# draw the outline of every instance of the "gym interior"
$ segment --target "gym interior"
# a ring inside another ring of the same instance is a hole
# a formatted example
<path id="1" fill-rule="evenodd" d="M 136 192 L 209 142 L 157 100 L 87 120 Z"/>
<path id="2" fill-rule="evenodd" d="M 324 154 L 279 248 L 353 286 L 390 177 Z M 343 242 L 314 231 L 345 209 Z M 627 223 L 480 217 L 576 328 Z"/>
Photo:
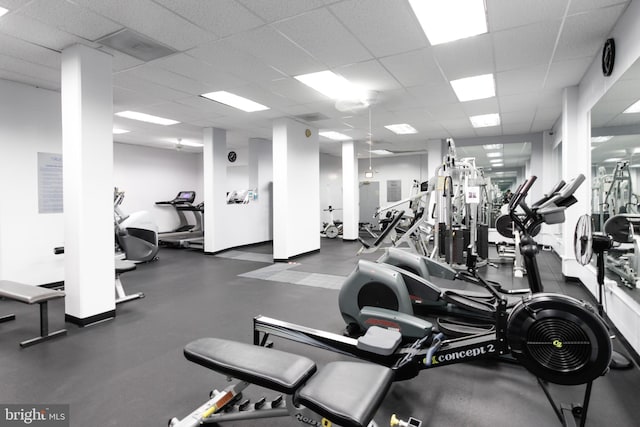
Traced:
<path id="1" fill-rule="evenodd" d="M 0 187 L 7 198 L 0 202 L 0 426 L 326 426 L 634 426 L 640 382 L 640 207 L 640 0 L 303 0 L 186 0 L 0 0 Z"/>

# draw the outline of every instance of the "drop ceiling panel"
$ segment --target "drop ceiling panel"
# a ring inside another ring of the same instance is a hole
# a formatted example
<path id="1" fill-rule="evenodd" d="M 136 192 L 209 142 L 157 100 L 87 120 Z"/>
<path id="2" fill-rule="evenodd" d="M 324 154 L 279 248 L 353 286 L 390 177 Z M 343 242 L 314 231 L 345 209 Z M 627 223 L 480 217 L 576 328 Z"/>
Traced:
<path id="1" fill-rule="evenodd" d="M 188 51 L 188 55 L 200 60 L 211 65 L 220 65 L 226 71 L 247 81 L 254 82 L 270 81 L 271 80 L 282 78 L 284 74 L 265 64 L 261 59 L 238 50 L 227 40 L 221 40 L 203 45 Z"/>
<path id="2" fill-rule="evenodd" d="M 12 81 L 45 89 L 56 91 L 60 91 L 60 81 L 49 81 L 39 78 L 31 77 L 31 76 L 6 70 L 0 69 L 0 79 Z"/>
<path id="3" fill-rule="evenodd" d="M 20 59 L 29 62 L 57 69 L 59 69 L 61 61 L 59 53 L 42 47 L 4 34 L 0 34 L 0 44 L 2 47 L 2 54 L 8 56 Z"/>
<path id="4" fill-rule="evenodd" d="M 117 72 L 129 69 L 143 64 L 143 62 L 133 57 L 123 53 L 114 50 L 108 47 L 104 46 L 98 49 L 109 54 L 112 56 L 112 67 L 114 72 Z"/>
<path id="5" fill-rule="evenodd" d="M 163 58 L 153 62 L 154 66 L 170 71 L 209 85 L 211 86 L 212 90 L 226 90 L 247 83 L 243 80 L 235 77 L 228 73 L 217 68 L 204 63 L 186 54 L 178 54 Z"/>
<path id="6" fill-rule="evenodd" d="M 122 111 L 130 109 L 134 109 L 138 106 L 139 107 L 161 103 L 161 99 L 152 95 L 146 95 L 134 90 L 114 86 L 113 89 L 114 111 Z"/>
<path id="7" fill-rule="evenodd" d="M 607 8 L 599 9 L 589 12 L 567 17 L 563 27 L 561 36 L 554 56 L 554 60 L 560 60 L 578 58 L 587 56 L 592 57 L 602 49 L 603 44 L 612 28 L 615 23 L 624 9 L 626 5 L 620 5 Z M 585 33 L 584 28 L 589 28 L 589 32 Z"/>
<path id="8" fill-rule="evenodd" d="M 465 102 L 460 104 L 467 116 L 482 115 L 484 114 L 497 113 L 499 112 L 498 102 L 496 97 L 479 100 Z"/>
<path id="9" fill-rule="evenodd" d="M 503 135 L 509 135 L 527 133 L 530 131 L 531 125 L 532 122 L 511 122 L 502 124 Z"/>
<path id="10" fill-rule="evenodd" d="M 518 69 L 527 66 L 546 64 L 551 60 L 551 55 L 560 26 L 561 20 L 542 22 L 538 24 L 521 27 L 503 31 L 493 34 L 496 65 L 497 72 L 514 69 Z"/>
<path id="11" fill-rule="evenodd" d="M 99 0 L 73 0 L 76 4 L 89 8 L 95 12 L 118 23 L 177 50 L 185 50 L 195 46 L 215 39 L 215 35 L 200 28 L 158 4 L 148 0 L 138 0 L 134 1 L 122 0 L 113 0 L 109 1 Z"/>
<path id="12" fill-rule="evenodd" d="M 248 84 L 250 85 L 245 85 L 234 88 L 233 93 L 262 104 L 271 108 L 275 108 L 298 104 L 295 100 L 276 94 L 256 84 Z"/>
<path id="13" fill-rule="evenodd" d="M 152 65 L 146 64 L 126 72 L 128 74 L 143 79 L 149 80 L 150 82 L 170 88 L 178 89 L 182 92 L 194 95 L 199 95 L 211 91 L 211 87 L 203 83 Z"/>
<path id="14" fill-rule="evenodd" d="M 60 72 L 56 69 L 35 64 L 8 56 L 0 55 L 0 69 L 20 75 L 23 74 L 37 80 L 41 80 L 49 83 L 60 84 Z"/>
<path id="15" fill-rule="evenodd" d="M 163 103 L 152 105 L 145 107 L 145 111 L 146 113 L 168 118 L 186 123 L 200 119 L 204 116 L 203 112 L 197 109 L 174 102 L 169 102 L 167 103 Z"/>
<path id="16" fill-rule="evenodd" d="M 349 0 L 330 6 L 331 10 L 339 17 L 340 21 L 358 37 L 362 44 L 377 56 L 388 56 L 428 46 L 428 42 L 407 2 L 403 0 Z"/>
<path id="17" fill-rule="evenodd" d="M 372 56 L 348 30 L 326 9 L 320 9 L 274 24 L 275 28 L 308 52 L 319 61 L 329 68 L 333 68 L 339 66 L 372 59 Z"/>
<path id="18" fill-rule="evenodd" d="M 187 105 L 202 111 L 204 116 L 214 115 L 216 117 L 222 117 L 227 116 L 232 113 L 231 107 L 226 106 L 217 102 L 213 101 L 200 97 L 190 97 L 188 98 L 180 99 L 176 101 L 177 103 Z"/>
<path id="19" fill-rule="evenodd" d="M 340 74 L 351 82 L 364 88 L 375 91 L 382 92 L 399 89 L 401 86 L 385 68 L 381 66 L 377 60 L 370 61 L 339 67 L 335 71 Z"/>
<path id="20" fill-rule="evenodd" d="M 264 20 L 269 23 L 277 21 L 294 16 L 298 15 L 325 5 L 325 3 L 332 3 L 318 0 L 297 0 L 292 2 L 287 0 L 271 0 L 267 1 L 261 0 L 237 0 L 242 4 Z"/>
<path id="21" fill-rule="evenodd" d="M 381 63 L 402 85 L 406 87 L 430 84 L 437 82 L 443 82 L 444 80 L 442 73 L 432 54 L 431 48 L 429 47 L 391 56 L 380 58 Z"/>
<path id="22" fill-rule="evenodd" d="M 287 78 L 263 83 L 262 85 L 266 90 L 270 90 L 274 93 L 289 99 L 294 103 L 300 104 L 304 104 L 316 102 L 329 101 L 327 97 L 292 78 Z"/>
<path id="23" fill-rule="evenodd" d="M 503 0 L 487 0 L 486 5 L 488 13 L 488 17 L 489 31 L 494 32 L 523 26 L 544 21 L 550 19 L 562 19 L 569 0 L 547 0 L 525 1 Z"/>
<path id="24" fill-rule="evenodd" d="M 12 13 L 2 17 L 2 25 L 0 25 L 0 33 L 6 34 L 40 46 L 59 51 L 73 44 L 79 43 L 91 45 L 91 43 L 84 41 L 76 36 L 70 34 L 59 30 L 52 26 L 44 24 L 34 19 L 19 13 Z"/>
<path id="25" fill-rule="evenodd" d="M 545 76 L 547 69 L 547 65 L 540 65 L 499 72 L 496 76 L 497 92 L 500 96 L 520 94 L 525 90 L 531 92 L 542 89 Z"/>
<path id="26" fill-rule="evenodd" d="M 446 77 L 449 81 L 461 78 L 492 73 L 494 69 L 494 59 L 492 39 L 491 34 L 485 34 L 435 46 L 431 49 L 438 63 L 441 67 Z"/>
<path id="27" fill-rule="evenodd" d="M 448 120 L 459 119 L 464 119 L 468 121 L 468 117 L 461 103 L 454 104 L 442 105 L 437 108 L 434 108 L 429 110 L 433 119 L 440 121 L 443 123 Z"/>
<path id="28" fill-rule="evenodd" d="M 121 26 L 94 13 L 87 9 L 76 6 L 69 2 L 64 1 L 36 0 L 29 3 L 21 9 L 21 13 L 48 25 L 63 31 L 92 41 L 121 29 Z"/>
<path id="29" fill-rule="evenodd" d="M 170 101 L 184 98 L 190 95 L 187 93 L 153 83 L 147 80 L 144 80 L 124 72 L 114 75 L 113 83 L 114 87 L 121 87 L 132 91 Z"/>
<path id="30" fill-rule="evenodd" d="M 627 0 L 572 0 L 569 9 L 569 15 L 574 14 L 595 9 L 603 9 L 616 4 L 626 6 L 630 2 Z"/>
<path id="31" fill-rule="evenodd" d="M 517 123 L 526 123 L 530 125 L 533 121 L 533 120 L 536 115 L 536 110 L 530 107 L 530 109 L 512 112 L 500 113 L 502 123 L 516 122 Z"/>
<path id="32" fill-rule="evenodd" d="M 208 0 L 154 0 L 161 4 L 174 11 L 189 21 L 206 30 L 221 37 L 224 37 L 251 29 L 263 25 L 263 21 L 240 4 L 234 0 L 215 0 L 215 2 Z"/>
<path id="33" fill-rule="evenodd" d="M 577 85 L 593 60 L 591 57 L 582 57 L 584 58 L 553 62 L 551 65 L 544 89 L 561 89 Z"/>
<path id="34" fill-rule="evenodd" d="M 236 48 L 262 59 L 265 63 L 274 67 L 291 76 L 318 71 L 325 69 L 323 65 L 282 35 L 273 29 L 268 27 L 263 27 L 252 31 L 233 36 L 229 39 L 232 45 Z"/>
<path id="35" fill-rule="evenodd" d="M 557 120 L 553 120 L 535 119 L 531 127 L 531 132 L 539 132 L 552 129 L 555 124 Z"/>
<path id="36" fill-rule="evenodd" d="M 499 96 L 498 99 L 499 106 L 502 113 L 507 112 L 520 111 L 526 109 L 535 108 L 538 106 L 538 102 L 539 94 L 535 92 L 524 92 L 519 94 Z"/>
<path id="37" fill-rule="evenodd" d="M 432 84 L 427 85 L 407 88 L 407 90 L 416 101 L 417 107 L 423 107 L 430 110 L 444 105 L 459 104 L 459 102 L 451 86 L 448 82 L 444 82 L 440 83 Z"/>

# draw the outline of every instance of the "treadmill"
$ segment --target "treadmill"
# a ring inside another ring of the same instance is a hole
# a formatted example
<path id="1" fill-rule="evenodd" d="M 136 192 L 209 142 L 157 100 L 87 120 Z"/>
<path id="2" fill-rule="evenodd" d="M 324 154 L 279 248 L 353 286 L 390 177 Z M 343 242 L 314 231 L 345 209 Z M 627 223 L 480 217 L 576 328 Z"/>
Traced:
<path id="1" fill-rule="evenodd" d="M 180 191 L 173 200 L 155 202 L 159 206 L 171 206 L 175 209 L 180 221 L 179 225 L 174 231 L 158 233 L 158 240 L 161 245 L 177 247 L 188 247 L 188 240 L 202 239 L 204 235 L 204 231 L 202 225 L 202 209 L 198 206 L 193 205 L 195 198 L 195 191 Z M 185 215 L 187 211 L 191 212 L 195 220 L 195 224 L 190 224 Z"/>

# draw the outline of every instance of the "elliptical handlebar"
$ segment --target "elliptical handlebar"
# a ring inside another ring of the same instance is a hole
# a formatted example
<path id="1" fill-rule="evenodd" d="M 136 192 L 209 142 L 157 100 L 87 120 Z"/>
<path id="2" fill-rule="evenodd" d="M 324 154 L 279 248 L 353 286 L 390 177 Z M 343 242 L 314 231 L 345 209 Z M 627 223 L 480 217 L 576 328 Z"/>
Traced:
<path id="1" fill-rule="evenodd" d="M 526 180 L 523 184 L 519 186 L 512 198 L 509 204 L 509 208 L 510 212 L 514 211 L 517 208 L 527 195 L 533 183 L 537 180 L 536 176 L 532 175 L 529 179 Z"/>

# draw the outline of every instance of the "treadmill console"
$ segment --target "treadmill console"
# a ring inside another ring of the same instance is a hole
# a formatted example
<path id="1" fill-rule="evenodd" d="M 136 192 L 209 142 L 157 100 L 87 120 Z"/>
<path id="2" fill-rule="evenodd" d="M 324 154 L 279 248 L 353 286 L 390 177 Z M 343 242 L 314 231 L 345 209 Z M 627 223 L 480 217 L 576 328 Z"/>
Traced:
<path id="1" fill-rule="evenodd" d="M 193 203 L 195 199 L 195 191 L 180 191 L 173 201 L 175 203 Z"/>

